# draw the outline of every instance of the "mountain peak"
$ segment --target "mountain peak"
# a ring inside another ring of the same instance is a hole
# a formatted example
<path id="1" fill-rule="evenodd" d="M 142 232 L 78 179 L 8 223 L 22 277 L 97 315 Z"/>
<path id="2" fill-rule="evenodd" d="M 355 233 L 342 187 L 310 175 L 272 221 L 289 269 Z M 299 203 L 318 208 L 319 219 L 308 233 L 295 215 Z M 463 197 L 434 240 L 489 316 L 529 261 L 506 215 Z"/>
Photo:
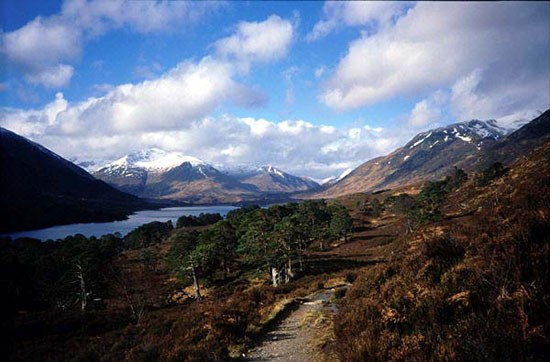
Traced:
<path id="1" fill-rule="evenodd" d="M 332 185 L 341 180 L 351 173 L 353 170 L 353 168 L 347 168 L 338 176 L 334 176 L 326 178 L 322 180 L 321 179 L 320 185 L 327 186 L 328 186 Z"/>
<path id="2" fill-rule="evenodd" d="M 188 163 L 195 167 L 201 165 L 206 165 L 206 163 L 199 159 L 191 156 L 186 156 L 179 152 L 169 152 L 156 148 L 152 148 L 150 149 L 138 151 L 122 157 L 107 165 L 106 167 L 117 168 L 121 168 L 136 167 L 144 169 L 148 171 L 165 171 L 177 167 L 184 163 Z"/>
<path id="3" fill-rule="evenodd" d="M 438 144 L 442 144 L 459 140 L 463 142 L 476 144 L 486 139 L 498 140 L 507 135 L 509 130 L 499 126 L 495 120 L 484 121 L 476 120 L 456 123 L 424 132 L 420 133 L 404 146 L 405 149 L 413 149 L 419 146 L 432 148 Z"/>
<path id="4" fill-rule="evenodd" d="M 268 174 L 283 178 L 285 178 L 285 173 L 282 171 L 276 168 L 271 165 L 266 165 L 268 166 L 263 166 L 258 169 L 262 172 L 268 173 Z"/>

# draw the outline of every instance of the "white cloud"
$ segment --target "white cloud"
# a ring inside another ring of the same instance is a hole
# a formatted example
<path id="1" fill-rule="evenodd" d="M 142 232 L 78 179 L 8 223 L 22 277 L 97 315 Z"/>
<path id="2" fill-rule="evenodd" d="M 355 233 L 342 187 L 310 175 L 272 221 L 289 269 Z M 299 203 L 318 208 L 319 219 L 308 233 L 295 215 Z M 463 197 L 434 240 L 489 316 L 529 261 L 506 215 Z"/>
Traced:
<path id="1" fill-rule="evenodd" d="M 293 26 L 290 21 L 283 19 L 276 15 L 272 15 L 263 22 L 242 22 L 237 25 L 235 34 L 217 41 L 214 45 L 219 55 L 235 60 L 240 63 L 241 67 L 246 71 L 252 62 L 269 62 L 283 58 L 287 54 L 294 35 L 294 31 Z"/>
<path id="2" fill-rule="evenodd" d="M 408 124 L 413 127 L 418 128 L 423 128 L 432 127 L 442 120 L 443 111 L 448 107 L 449 99 L 448 93 L 442 91 L 438 91 L 430 96 L 416 103 L 411 112 L 408 119 Z"/>
<path id="3" fill-rule="evenodd" d="M 158 1 L 136 1 L 118 0 L 104 1 L 98 0 L 92 1 L 77 0 L 64 2 L 62 16 L 73 21 L 76 25 L 96 34 L 100 33 L 109 28 L 128 27 L 137 32 L 143 33 L 162 32 L 173 32 L 179 25 L 193 23 L 201 19 L 206 13 L 220 6 L 220 4 L 215 2 Z"/>
<path id="4" fill-rule="evenodd" d="M 300 69 L 298 67 L 294 66 L 285 70 L 282 74 L 286 84 L 285 99 L 285 104 L 290 105 L 294 104 L 295 100 L 294 91 L 294 77 L 298 74 L 300 73 Z"/>
<path id="5" fill-rule="evenodd" d="M 426 99 L 416 103 L 411 113 L 411 116 L 409 120 L 409 124 L 415 127 L 422 126 L 435 122 L 439 120 L 441 116 L 441 112 L 436 108 L 431 108 Z"/>
<path id="6" fill-rule="evenodd" d="M 348 52 L 340 61 L 321 96 L 322 101 L 334 109 L 344 111 L 354 109 L 401 96 L 426 96 L 441 89 L 453 92 L 453 112 L 462 119 L 469 109 L 480 113 L 470 115 L 477 118 L 490 117 L 502 117 L 527 108 L 547 108 L 549 103 L 547 79 L 550 75 L 550 69 L 546 60 L 550 55 L 550 34 L 548 30 L 548 3 L 429 3 L 419 3 L 391 25 L 372 35 L 365 33 L 350 45 Z"/>
<path id="7" fill-rule="evenodd" d="M 450 107 L 457 120 L 462 121 L 473 119 L 496 119 L 504 126 L 512 126 L 513 122 L 520 120 L 530 120 L 537 116 L 539 111 L 543 111 L 550 106 L 550 85 L 547 77 L 543 77 L 532 79 L 526 82 L 511 81 L 509 85 L 503 83 L 487 88 L 484 73 L 479 70 L 474 70 L 473 72 L 459 79 L 451 88 Z"/>
<path id="8" fill-rule="evenodd" d="M 3 39 L 3 48 L 10 60 L 20 63 L 28 67 L 32 67 L 33 63 L 38 60 L 49 63 L 73 58 L 79 54 L 79 50 L 80 33 L 79 29 L 73 29 L 60 18 L 56 17 L 49 19 L 38 17 L 18 30 L 9 33 L 5 33 Z"/>
<path id="9" fill-rule="evenodd" d="M 2 40 L 1 51 L 9 62 L 17 65 L 21 68 L 29 82 L 50 87 L 61 87 L 67 85 L 74 72 L 73 67 L 59 62 L 74 60 L 80 53 L 80 41 L 81 33 L 79 29 L 73 29 L 59 17 L 54 17 L 50 19 L 44 19 L 39 17 L 17 30 L 3 35 Z"/>
<path id="10" fill-rule="evenodd" d="M 204 116 L 193 119 L 174 117 L 165 111 L 158 113 L 155 122 L 145 125 L 139 122 L 124 122 L 114 116 L 116 112 L 114 104 L 133 104 L 144 99 L 137 97 L 138 91 L 118 88 L 102 98 L 95 98 L 70 106 L 59 92 L 55 100 L 43 109 L 27 111 L 12 109 L 3 109 L 0 113 L 0 125 L 32 139 L 68 158 L 84 160 L 112 160 L 140 149 L 157 147 L 198 157 L 216 165 L 232 166 L 273 164 L 295 174 L 309 176 L 319 179 L 337 175 L 348 168 L 354 167 L 371 158 L 388 152 L 409 138 L 408 134 L 367 126 L 348 129 L 338 129 L 332 126 L 318 125 L 302 120 L 284 120 L 277 122 L 263 119 L 234 117 L 229 115 L 217 117 Z M 142 108 L 137 112 L 149 113 L 164 108 L 151 105 L 152 109 Z M 199 68 L 207 65 L 195 64 L 186 71 L 200 72 Z M 165 122 L 169 122 L 171 128 L 167 130 Z M 155 87 L 151 83 L 149 91 Z"/>
<path id="11" fill-rule="evenodd" d="M 25 77 L 30 83 L 43 85 L 47 87 L 54 88 L 60 88 L 68 85 L 74 73 L 74 69 L 72 66 L 64 64 L 59 64 L 56 66 L 50 66 L 42 68 L 35 72 L 30 73 Z"/>
<path id="12" fill-rule="evenodd" d="M 155 62 L 149 65 L 139 65 L 135 67 L 133 71 L 134 77 L 141 79 L 153 79 L 158 78 L 159 74 L 162 70 L 162 66 L 159 63 Z"/>
<path id="13" fill-rule="evenodd" d="M 306 35 L 306 41 L 314 41 L 326 36 L 336 29 L 342 26 L 356 26 L 369 24 L 375 28 L 382 28 L 387 26 L 398 17 L 401 16 L 409 5 L 408 2 L 376 1 L 343 1 L 337 2 L 331 1 L 327 1 L 324 6 L 323 11 L 324 14 L 323 19 L 316 23 L 310 33 Z"/>
<path id="14" fill-rule="evenodd" d="M 61 13 L 47 17 L 38 17 L 16 30 L 1 34 L 0 51 L 10 63 L 18 67 L 29 82 L 53 88 L 59 88 L 68 85 L 75 69 L 66 62 L 74 62 L 81 54 L 83 45 L 89 38 L 97 36 L 112 28 L 127 27 L 141 33 L 174 31 L 179 25 L 193 23 L 202 17 L 209 10 L 218 6 L 215 2 L 178 2 L 167 1 L 163 2 L 143 1 L 93 1 L 78 0 L 65 2 Z"/>
<path id="15" fill-rule="evenodd" d="M 234 67 L 228 63 L 206 57 L 197 63 L 183 62 L 156 80 L 149 80 L 136 84 L 123 84 L 109 90 L 104 96 L 93 98 L 68 106 L 61 93 L 58 93 L 56 102 L 63 100 L 64 107 L 56 107 L 58 113 L 34 111 L 19 112 L 19 117 L 15 117 L 15 123 L 22 123 L 21 130 L 16 126 L 14 130 L 28 134 L 29 123 L 35 123 L 34 128 L 43 129 L 48 126 L 48 133 L 78 136 L 111 133 L 133 134 L 151 130 L 165 130 L 189 127 L 190 123 L 205 116 L 222 104 L 229 102 L 241 104 L 253 104 L 261 100 L 262 96 L 233 80 Z M 9 125 L 13 122 L 14 113 L 8 111 L 2 119 Z M 44 118 L 45 113 L 50 116 Z M 50 119 L 55 118 L 55 123 Z"/>

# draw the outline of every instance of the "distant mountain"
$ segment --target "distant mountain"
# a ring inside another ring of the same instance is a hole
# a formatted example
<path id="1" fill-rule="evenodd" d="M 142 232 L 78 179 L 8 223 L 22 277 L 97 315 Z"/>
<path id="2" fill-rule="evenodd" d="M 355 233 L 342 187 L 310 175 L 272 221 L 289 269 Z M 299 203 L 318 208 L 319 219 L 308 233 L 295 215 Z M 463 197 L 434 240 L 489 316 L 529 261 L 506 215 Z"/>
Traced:
<path id="1" fill-rule="evenodd" d="M 194 203 L 222 203 L 239 202 L 249 199 L 259 198 L 259 191 L 254 187 L 241 184 L 233 178 L 222 173 L 212 166 L 196 158 L 184 155 L 178 152 L 168 152 L 154 148 L 147 150 L 136 152 L 121 158 L 95 171 L 93 175 L 119 189 L 141 197 L 150 198 L 161 198 Z"/>
<path id="2" fill-rule="evenodd" d="M 260 200 L 278 195 L 284 198 L 287 193 L 309 190 L 319 186 L 315 182 L 309 179 L 294 176 L 270 166 L 253 169 L 242 167 L 235 171 L 228 170 L 223 172 L 201 160 L 175 152 L 168 152 L 155 148 L 148 150 L 136 152 L 121 158 L 95 171 L 93 175 L 119 189 L 144 198 L 160 198 L 200 204 L 211 203 L 230 203 Z"/>
<path id="3" fill-rule="evenodd" d="M 156 197 L 159 191 L 153 193 L 156 195 L 148 195 L 151 191 L 149 185 L 162 183 L 169 174 L 174 172 L 181 177 L 181 181 L 192 181 L 201 179 L 212 173 L 209 166 L 197 158 L 186 156 L 176 152 L 168 152 L 156 148 L 135 152 L 97 169 L 92 175 L 124 191 L 143 196 Z"/>
<path id="4" fill-rule="evenodd" d="M 246 174 L 239 179 L 243 184 L 253 185 L 263 192 L 274 193 L 291 193 L 301 191 L 306 191 L 318 188 L 319 184 L 309 178 L 303 177 L 298 177 L 287 173 L 272 166 L 263 166 L 248 174 Z"/>
<path id="5" fill-rule="evenodd" d="M 0 219 L 0 232 L 4 232 L 37 228 L 67 223 L 101 221 L 108 221 L 125 218 L 130 212 L 147 207 L 147 203 L 134 196 L 123 193 L 96 179 L 82 169 L 42 146 L 3 128 L 0 128 Z"/>
<path id="6" fill-rule="evenodd" d="M 474 171 L 479 170 L 493 162 L 502 162 L 506 165 L 516 159 L 518 155 L 525 154 L 537 147 L 548 139 L 550 110 L 541 115 L 541 116 L 512 133 L 505 129 L 498 126 L 495 121 L 484 121 L 474 120 L 455 124 L 421 133 L 416 136 L 403 147 L 399 148 L 388 155 L 370 160 L 361 165 L 344 178 L 316 196 L 321 197 L 335 197 L 356 192 L 366 192 L 412 184 L 417 182 L 440 178 L 448 174 L 451 168 L 455 166 L 468 171 Z"/>

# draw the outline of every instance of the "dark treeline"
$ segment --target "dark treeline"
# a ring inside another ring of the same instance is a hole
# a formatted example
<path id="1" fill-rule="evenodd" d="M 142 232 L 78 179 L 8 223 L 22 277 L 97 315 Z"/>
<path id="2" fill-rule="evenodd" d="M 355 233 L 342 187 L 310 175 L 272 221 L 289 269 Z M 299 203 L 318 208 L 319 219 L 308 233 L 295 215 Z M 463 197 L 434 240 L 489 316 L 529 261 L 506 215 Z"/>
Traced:
<path id="1" fill-rule="evenodd" d="M 185 227 L 189 227 L 204 226 L 213 224 L 223 219 L 223 217 L 218 213 L 201 213 L 197 216 L 187 215 L 182 216 L 177 220 L 176 225 L 177 228 Z"/>

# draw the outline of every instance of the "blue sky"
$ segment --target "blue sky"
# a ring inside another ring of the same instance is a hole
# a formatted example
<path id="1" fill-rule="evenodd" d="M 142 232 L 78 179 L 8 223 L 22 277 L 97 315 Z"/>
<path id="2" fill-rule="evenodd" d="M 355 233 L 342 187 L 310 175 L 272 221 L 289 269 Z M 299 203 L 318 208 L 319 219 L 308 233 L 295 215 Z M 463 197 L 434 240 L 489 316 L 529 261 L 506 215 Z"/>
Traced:
<path id="1" fill-rule="evenodd" d="M 498 120 L 505 125 L 528 118 L 547 108 L 550 101 L 549 39 L 550 3 L 491 3 L 339 2 L 232 2 L 24 1 L 7 0 L 1 3 L 1 24 L 0 125 L 41 143 L 67 158 L 82 160 L 112 160 L 130 152 L 153 146 L 198 157 L 214 164 L 229 166 L 273 164 L 291 172 L 319 179 L 332 176 L 402 145 L 413 135 L 428 128 L 473 118 Z"/>

